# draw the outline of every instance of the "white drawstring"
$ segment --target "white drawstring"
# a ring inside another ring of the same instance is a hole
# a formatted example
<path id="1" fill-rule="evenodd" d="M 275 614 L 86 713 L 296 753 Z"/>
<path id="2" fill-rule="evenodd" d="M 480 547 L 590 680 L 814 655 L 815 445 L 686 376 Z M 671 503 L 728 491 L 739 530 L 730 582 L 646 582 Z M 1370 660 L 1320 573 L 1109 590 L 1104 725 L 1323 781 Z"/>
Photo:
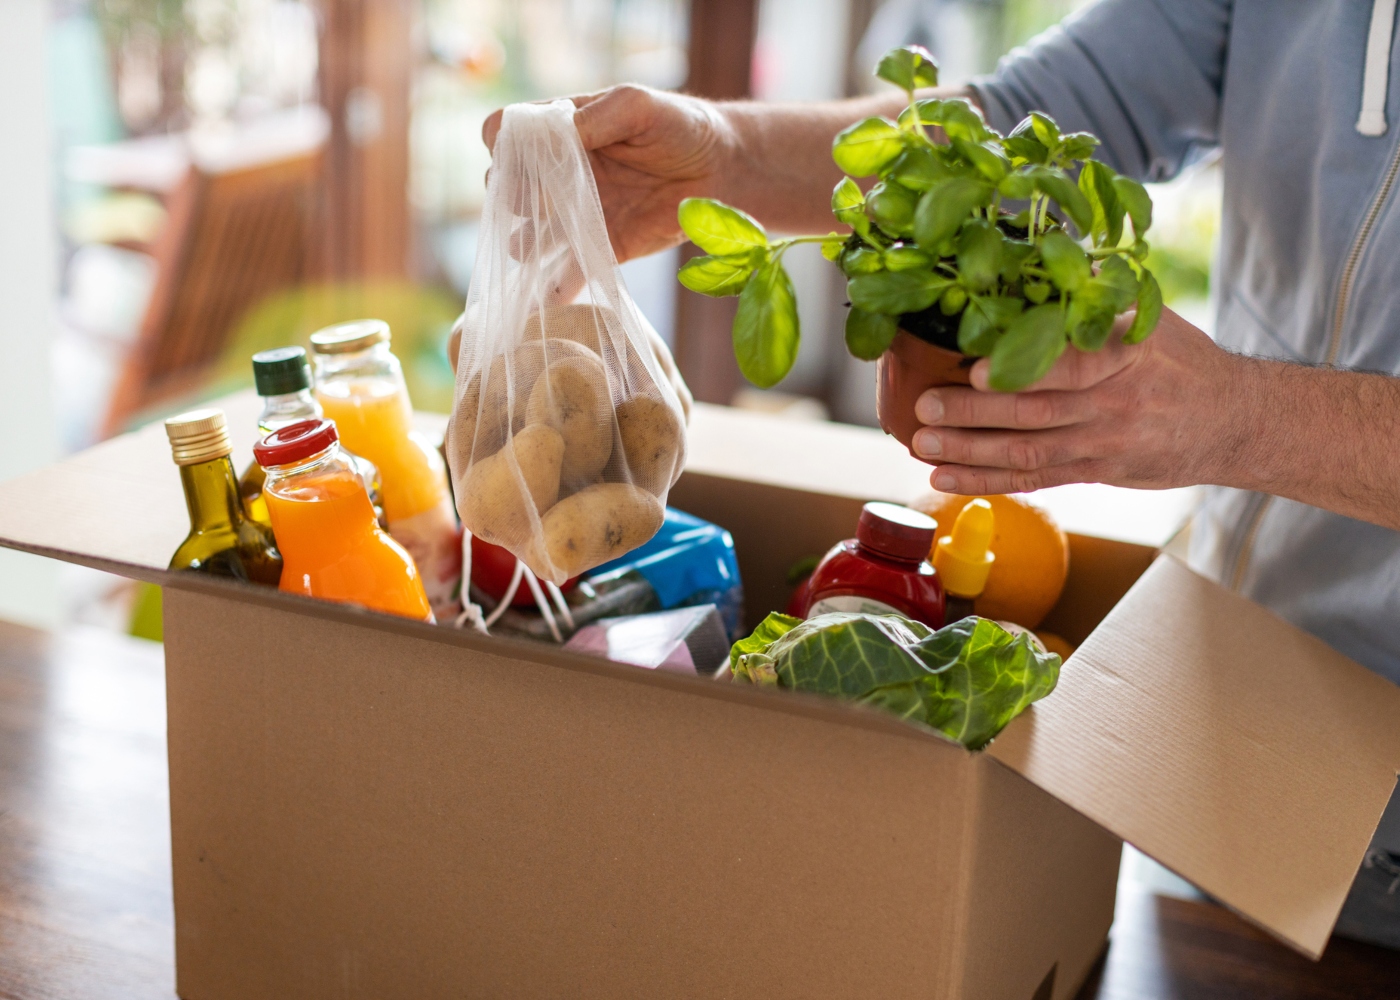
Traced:
<path id="1" fill-rule="evenodd" d="M 1366 50 L 1361 109 L 1355 129 L 1363 136 L 1382 136 L 1387 130 L 1385 111 L 1395 16 L 1397 0 L 1374 0 Z"/>

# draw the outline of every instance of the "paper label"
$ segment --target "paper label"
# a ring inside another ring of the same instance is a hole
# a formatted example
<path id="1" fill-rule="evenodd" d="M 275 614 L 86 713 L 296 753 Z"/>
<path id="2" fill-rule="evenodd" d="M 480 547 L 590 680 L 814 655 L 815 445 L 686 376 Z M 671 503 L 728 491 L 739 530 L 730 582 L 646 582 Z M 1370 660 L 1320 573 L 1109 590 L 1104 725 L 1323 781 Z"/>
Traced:
<path id="1" fill-rule="evenodd" d="M 890 614 L 903 615 L 904 613 L 893 607 L 880 601 L 859 595 L 833 595 L 821 599 L 812 603 L 808 611 L 808 618 L 822 614 L 835 612 L 886 615 Z"/>

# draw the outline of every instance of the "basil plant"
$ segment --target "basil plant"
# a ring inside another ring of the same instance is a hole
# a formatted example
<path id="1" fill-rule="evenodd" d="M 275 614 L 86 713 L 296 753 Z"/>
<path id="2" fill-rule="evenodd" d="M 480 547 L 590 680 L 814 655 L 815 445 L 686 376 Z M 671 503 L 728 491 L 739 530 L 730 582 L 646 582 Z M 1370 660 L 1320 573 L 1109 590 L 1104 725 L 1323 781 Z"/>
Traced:
<path id="1" fill-rule="evenodd" d="M 937 66 L 931 55 L 916 45 L 890 51 L 875 72 L 908 92 L 909 103 L 896 121 L 874 116 L 844 129 L 833 141 L 833 159 L 846 175 L 832 192 L 832 214 L 852 232 L 772 239 L 750 215 L 711 199 L 689 198 L 679 204 L 679 222 L 687 237 L 706 253 L 683 265 L 678 278 L 688 289 L 708 295 L 740 297 L 732 336 L 740 370 L 756 386 L 769 388 L 785 377 L 796 359 L 800 334 L 794 289 L 781 261 L 789 246 L 815 242 L 845 273 L 850 306 L 844 333 L 848 348 L 858 359 L 875 360 L 891 345 L 903 318 L 935 310 L 956 330 L 957 347 L 966 355 L 991 357 L 990 384 L 999 391 L 1018 391 L 1043 377 L 1069 343 L 1089 352 L 1105 345 L 1118 314 L 1137 308 L 1123 341 L 1145 340 L 1159 320 L 1163 303 L 1158 283 L 1144 265 L 1153 206 L 1144 186 L 1091 158 L 1099 140 L 1085 132 L 1064 133 L 1049 116 L 1033 112 L 1006 137 L 987 126 L 977 109 L 964 99 L 917 100 L 916 89 L 937 85 Z M 940 127 L 948 142 L 935 144 L 928 129 Z M 876 178 L 866 192 L 853 178 Z"/>

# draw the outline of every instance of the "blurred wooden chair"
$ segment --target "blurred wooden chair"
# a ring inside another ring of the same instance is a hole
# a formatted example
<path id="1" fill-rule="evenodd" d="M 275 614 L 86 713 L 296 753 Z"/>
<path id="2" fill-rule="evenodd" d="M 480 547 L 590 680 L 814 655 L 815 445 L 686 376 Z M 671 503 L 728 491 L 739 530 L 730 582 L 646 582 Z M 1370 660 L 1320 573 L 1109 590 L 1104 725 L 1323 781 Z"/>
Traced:
<path id="1" fill-rule="evenodd" d="M 230 134 L 202 155 L 197 146 L 183 175 L 166 196 L 167 221 L 151 249 L 157 264 L 156 282 L 138 334 L 118 376 L 105 421 L 106 436 L 120 431 L 142 412 L 194 393 L 219 359 L 240 318 L 252 307 L 271 295 L 303 283 L 316 268 L 315 236 L 324 133 L 286 132 Z"/>

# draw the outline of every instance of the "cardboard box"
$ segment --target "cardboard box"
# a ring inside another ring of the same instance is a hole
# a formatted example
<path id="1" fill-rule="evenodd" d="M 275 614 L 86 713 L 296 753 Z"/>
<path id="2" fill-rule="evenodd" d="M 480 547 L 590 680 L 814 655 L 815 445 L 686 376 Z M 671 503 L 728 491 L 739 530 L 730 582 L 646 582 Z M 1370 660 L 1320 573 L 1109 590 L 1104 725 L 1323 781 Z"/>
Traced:
<path id="1" fill-rule="evenodd" d="M 1074 534 L 1070 582 L 1047 627 L 1083 644 L 1064 669 L 1058 691 L 1021 716 L 981 755 L 875 712 L 807 695 L 760 690 L 620 665 L 539 645 L 463 633 L 162 568 L 185 531 L 184 501 L 158 425 L 0 486 L 0 543 L 164 584 L 178 989 L 184 999 L 486 997 L 912 997 L 1050 1000 L 1072 997 L 1102 948 L 1111 922 L 1121 837 L 1301 951 L 1320 955 L 1400 766 L 1400 691 L 1258 607 L 1143 546 Z M 731 529 L 741 559 L 751 622 L 786 599 L 785 567 L 851 533 L 862 499 L 911 499 L 925 473 L 876 432 L 697 408 L 689 466 L 671 502 Z M 253 426 L 253 401 L 243 396 L 226 403 L 233 429 Z"/>

